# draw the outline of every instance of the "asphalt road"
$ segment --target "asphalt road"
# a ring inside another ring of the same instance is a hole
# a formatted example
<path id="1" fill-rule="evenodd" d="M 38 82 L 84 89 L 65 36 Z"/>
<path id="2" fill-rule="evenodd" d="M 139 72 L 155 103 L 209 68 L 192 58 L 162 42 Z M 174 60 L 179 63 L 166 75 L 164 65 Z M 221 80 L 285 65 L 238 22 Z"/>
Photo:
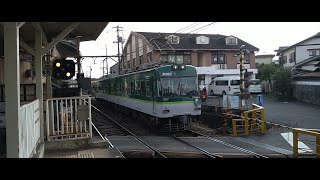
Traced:
<path id="1" fill-rule="evenodd" d="M 296 128 L 320 129 L 320 106 L 305 103 L 296 101 L 291 101 L 287 102 L 279 101 L 269 98 L 265 95 L 263 95 L 263 102 L 262 106 L 266 109 L 265 110 L 266 121 L 272 122 L 278 124 L 284 125 Z M 292 146 L 284 138 L 288 139 L 287 135 L 282 136 L 281 133 L 285 133 L 292 132 L 291 129 L 274 126 L 271 126 L 267 131 L 266 135 L 260 135 L 258 134 L 245 137 L 244 138 L 268 144 L 285 149 L 292 151 Z M 305 144 L 309 148 L 315 152 L 315 137 L 304 135 L 299 135 L 299 140 Z M 222 105 L 222 97 L 214 96 L 208 98 L 206 102 L 207 105 Z M 256 96 L 253 96 L 251 102 L 256 103 Z"/>
<path id="2" fill-rule="evenodd" d="M 269 98 L 265 95 L 263 95 L 263 102 L 262 106 L 266 109 L 265 110 L 266 121 L 268 121 L 276 123 L 293 127 L 301 128 L 320 129 L 320 106 L 314 105 L 296 101 L 284 102 L 279 101 Z M 209 96 L 206 102 L 207 105 L 222 105 L 222 97 L 214 96 Z M 252 102 L 256 103 L 256 96 L 253 96 Z"/>

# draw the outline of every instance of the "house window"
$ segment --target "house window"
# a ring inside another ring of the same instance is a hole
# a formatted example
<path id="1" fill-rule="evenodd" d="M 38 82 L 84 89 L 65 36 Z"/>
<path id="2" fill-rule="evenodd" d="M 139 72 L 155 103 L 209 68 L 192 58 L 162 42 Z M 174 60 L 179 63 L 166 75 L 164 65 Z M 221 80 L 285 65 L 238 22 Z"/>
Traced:
<path id="1" fill-rule="evenodd" d="M 168 57 L 168 62 L 173 63 L 175 62 L 175 56 L 173 54 L 169 54 Z"/>
<path id="2" fill-rule="evenodd" d="M 290 63 L 295 62 L 295 52 L 294 52 L 290 54 L 289 57 L 289 61 Z"/>
<path id="3" fill-rule="evenodd" d="M 312 50 L 310 51 L 309 52 L 309 56 L 316 56 L 316 50 Z"/>
<path id="4" fill-rule="evenodd" d="M 133 67 L 137 66 L 136 65 L 136 58 L 133 58 Z"/>
<path id="5" fill-rule="evenodd" d="M 152 59 L 152 55 L 150 51 L 148 54 L 147 52 L 147 56 L 148 62 L 153 62 Z"/>
<path id="6" fill-rule="evenodd" d="M 192 64 L 191 61 L 191 54 L 184 54 L 183 58 L 184 64 L 191 65 Z"/>
<path id="7" fill-rule="evenodd" d="M 235 37 L 227 37 L 226 40 L 226 44 L 229 45 L 237 45 L 237 38 Z"/>
<path id="8" fill-rule="evenodd" d="M 183 55 L 176 55 L 175 58 L 175 63 L 178 64 L 183 64 Z"/>
<path id="9" fill-rule="evenodd" d="M 191 54 L 190 52 L 186 52 L 182 53 L 181 52 L 176 54 L 169 54 L 166 52 L 161 52 L 161 54 L 160 59 L 162 63 L 167 63 L 165 62 L 180 64 L 191 64 Z"/>
<path id="10" fill-rule="evenodd" d="M 250 64 L 250 55 L 249 54 L 245 54 L 243 59 L 242 59 L 244 64 Z M 240 64 L 240 56 L 238 56 L 237 59 L 237 63 Z"/>
<path id="11" fill-rule="evenodd" d="M 246 64 L 250 64 L 250 55 L 249 54 L 245 54 L 244 56 L 243 63 Z"/>
<path id="12" fill-rule="evenodd" d="M 287 56 L 283 56 L 283 63 L 287 63 Z"/>
<path id="13" fill-rule="evenodd" d="M 225 52 L 212 52 L 212 64 L 225 64 L 225 57 L 226 57 L 224 53 Z"/>

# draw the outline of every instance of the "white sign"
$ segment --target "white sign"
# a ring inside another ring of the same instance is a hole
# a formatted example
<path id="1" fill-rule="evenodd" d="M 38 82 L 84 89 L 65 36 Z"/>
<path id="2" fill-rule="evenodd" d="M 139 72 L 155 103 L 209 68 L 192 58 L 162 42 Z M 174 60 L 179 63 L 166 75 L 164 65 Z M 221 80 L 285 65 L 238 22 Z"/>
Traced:
<path id="1" fill-rule="evenodd" d="M 223 107 L 225 107 L 233 109 L 239 109 L 239 96 L 233 96 L 227 95 L 223 95 Z"/>
<path id="2" fill-rule="evenodd" d="M 298 153 L 303 153 L 312 152 L 312 151 L 307 145 L 306 146 L 303 142 L 299 141 L 298 142 Z M 282 137 L 293 147 L 293 136 L 292 132 L 287 132 L 289 133 L 281 133 Z"/>

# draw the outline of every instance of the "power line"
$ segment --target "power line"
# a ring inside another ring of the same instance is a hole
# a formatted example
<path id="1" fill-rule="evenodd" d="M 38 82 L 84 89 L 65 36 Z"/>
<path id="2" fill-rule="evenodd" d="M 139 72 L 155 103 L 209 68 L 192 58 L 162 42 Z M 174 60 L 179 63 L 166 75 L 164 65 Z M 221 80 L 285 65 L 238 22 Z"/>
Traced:
<path id="1" fill-rule="evenodd" d="M 118 45 L 118 52 L 117 56 L 98 56 L 101 57 L 106 57 L 106 62 L 108 57 L 110 58 L 117 63 L 118 63 L 118 69 L 120 74 L 120 42 L 122 45 L 122 57 L 131 53 L 137 52 L 140 49 L 147 46 L 152 44 L 151 40 L 149 43 L 148 43 L 144 45 L 140 46 L 134 50 L 130 51 L 132 52 L 124 53 L 123 50 L 123 41 L 121 37 L 120 39 L 119 32 L 120 31 L 121 31 L 123 35 L 123 30 L 121 30 L 119 29 L 124 27 L 115 26 L 117 27 L 113 27 L 113 28 L 117 28 L 117 41 L 113 43 L 117 43 Z M 212 23 L 205 25 L 193 30 L 188 32 L 186 36 L 179 38 L 182 39 L 189 37 L 191 35 L 190 33 L 195 31 L 200 30 L 207 27 L 207 28 L 211 25 L 215 23 L 214 21 L 213 23 Z M 195 22 L 197 23 L 192 23 L 192 24 L 185 27 L 175 32 L 182 31 L 182 30 L 184 31 L 191 28 L 195 27 L 203 23 L 204 22 Z M 118 57 L 118 62 L 116 61 L 112 58 L 110 57 Z M 82 56 L 85 57 L 90 57 L 88 56 Z M 107 66 L 107 70 L 108 71 L 108 68 Z M 161 38 L 160 36 L 159 40 Z M 103 69 L 104 71 L 104 66 Z M 107 74 L 109 73 L 107 72 Z M 103 73 L 104 75 L 104 72 Z"/>
<path id="2" fill-rule="evenodd" d="M 190 34 L 190 33 L 203 28 L 206 27 L 207 27 L 217 22 L 213 22 L 213 23 L 208 24 L 194 30 L 187 33 L 186 34 L 188 35 L 184 35 L 186 36 L 179 38 L 182 39 L 183 39 L 190 36 L 191 35 L 193 34 Z M 138 47 L 138 49 L 145 47 L 145 46 L 152 45 L 152 43 L 150 42 L 142 46 Z M 124 53 L 121 55 L 128 55 L 128 54 L 136 52 L 137 50 L 136 49 L 134 50 L 129 52 L 124 54 Z"/>
<path id="3" fill-rule="evenodd" d="M 215 23 L 217 22 L 213 22 L 211 23 L 206 25 L 194 30 L 189 32 L 189 33 L 186 34 L 189 34 L 185 36 L 179 39 L 183 39 L 190 36 L 191 35 L 193 34 L 190 34 L 192 32 L 197 31 L 195 30 L 200 30 L 204 28 L 214 24 Z"/>
<path id="4" fill-rule="evenodd" d="M 202 23 L 201 21 L 200 23 L 198 22 L 193 23 L 191 25 L 189 25 L 173 33 L 178 33 L 179 31 L 182 31 L 180 33 L 181 33 L 186 30 L 189 29 Z M 194 25 L 194 24 L 197 24 L 197 25 Z M 199 23 L 199 24 L 196 23 Z M 189 26 L 192 26 L 192 27 Z"/>
<path id="5" fill-rule="evenodd" d="M 103 57 L 107 58 L 102 61 L 106 60 L 106 62 L 108 57 L 109 57 L 118 64 L 119 74 L 120 72 L 120 42 L 122 45 L 122 56 L 127 55 L 131 53 L 137 52 L 140 49 L 147 46 L 152 44 L 151 40 L 148 41 L 150 42 L 144 45 L 140 46 L 134 50 L 131 50 L 133 51 L 127 53 L 123 53 L 123 38 L 119 36 L 119 31 L 121 31 L 123 36 L 123 30 L 121 30 L 119 29 L 124 27 L 115 26 L 117 27 L 113 27 L 113 28 L 117 28 L 117 41 L 113 42 L 118 44 L 118 52 L 117 56 L 94 56 L 97 57 Z M 208 27 L 217 22 L 213 22 L 213 23 L 208 24 L 200 27 L 191 31 L 187 32 L 185 36 L 180 38 L 181 39 L 183 39 L 190 36 L 191 35 L 193 35 L 189 33 L 199 30 L 200 30 L 206 27 L 208 28 Z M 183 31 L 182 32 L 186 30 L 197 26 L 203 23 L 204 22 L 195 22 L 197 23 L 192 23 L 192 24 L 185 27 L 175 32 L 175 33 L 181 31 Z M 118 62 L 117 62 L 112 58 L 110 57 L 118 57 Z M 94 57 L 92 56 L 81 56 L 84 57 Z M 158 38 L 159 39 L 162 37 Z M 154 38 L 153 40 L 155 40 Z M 104 70 L 104 67 L 103 68 Z M 108 72 L 108 69 L 107 70 Z M 103 73 L 104 75 L 104 72 Z"/>

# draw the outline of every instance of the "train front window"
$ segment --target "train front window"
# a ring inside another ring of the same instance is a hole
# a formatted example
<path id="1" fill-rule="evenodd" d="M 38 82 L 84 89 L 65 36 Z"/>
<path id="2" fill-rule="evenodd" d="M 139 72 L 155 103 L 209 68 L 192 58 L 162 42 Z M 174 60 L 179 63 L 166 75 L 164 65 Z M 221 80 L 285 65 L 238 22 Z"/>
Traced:
<path id="1" fill-rule="evenodd" d="M 197 84 L 196 77 L 185 77 L 183 78 L 161 78 L 159 82 L 159 96 L 167 97 L 174 96 L 198 96 Z"/>

